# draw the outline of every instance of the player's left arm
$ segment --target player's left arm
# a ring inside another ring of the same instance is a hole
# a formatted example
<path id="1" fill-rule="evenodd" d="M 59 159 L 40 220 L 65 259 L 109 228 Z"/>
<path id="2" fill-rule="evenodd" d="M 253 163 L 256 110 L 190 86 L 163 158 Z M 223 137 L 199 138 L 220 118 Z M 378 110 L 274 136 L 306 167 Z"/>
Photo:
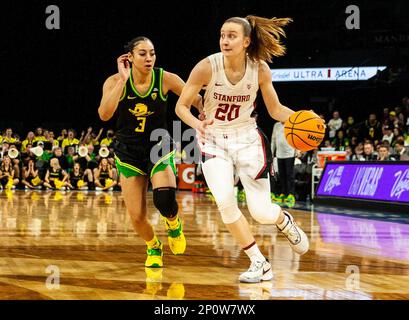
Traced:
<path id="1" fill-rule="evenodd" d="M 167 94 L 167 91 L 171 91 L 177 95 L 178 96 L 180 96 L 185 85 L 185 82 L 177 75 L 176 74 L 165 71 L 163 73 L 163 94 Z M 203 111 L 202 97 L 199 93 L 194 100 L 192 104 L 200 113 Z"/>
<path id="2" fill-rule="evenodd" d="M 259 71 L 258 75 L 259 83 L 260 91 L 261 89 L 263 99 L 269 114 L 272 118 L 278 121 L 285 122 L 294 112 L 294 111 L 285 106 L 281 104 L 272 83 L 272 78 L 271 71 L 266 62 L 262 61 L 259 66 Z"/>

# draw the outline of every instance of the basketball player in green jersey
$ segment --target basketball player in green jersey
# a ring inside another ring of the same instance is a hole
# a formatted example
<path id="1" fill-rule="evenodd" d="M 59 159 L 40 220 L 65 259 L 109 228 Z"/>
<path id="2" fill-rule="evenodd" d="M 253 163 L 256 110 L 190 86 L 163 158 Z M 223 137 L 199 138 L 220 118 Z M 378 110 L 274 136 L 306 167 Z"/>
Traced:
<path id="1" fill-rule="evenodd" d="M 147 219 L 147 206 L 146 197 L 149 179 L 152 183 L 154 204 L 164 218 L 168 236 L 168 240 L 171 251 L 175 254 L 183 254 L 186 247 L 186 242 L 183 232 L 182 223 L 178 216 L 178 206 L 175 195 L 176 189 L 174 151 L 173 147 L 157 161 L 153 162 L 150 156 L 152 147 L 161 144 L 172 144 L 172 140 L 169 136 L 158 143 L 150 139 L 152 131 L 158 128 L 166 129 L 167 97 L 169 90 L 180 96 L 185 83 L 179 76 L 159 68 L 154 68 L 156 57 L 154 45 L 147 37 L 139 37 L 130 41 L 126 47 L 128 53 L 122 55 L 117 59 L 118 73 L 111 76 L 104 82 L 102 99 L 98 111 L 101 119 L 106 122 L 115 115 L 117 119 L 116 139 L 113 143 L 116 165 L 120 175 L 122 191 L 126 207 L 130 215 L 134 229 L 145 241 L 147 245 L 147 257 L 145 267 L 159 268 L 163 266 L 163 245 L 154 232 L 153 228 Z M 200 111 L 202 110 L 201 96 L 197 95 L 192 104 Z"/>

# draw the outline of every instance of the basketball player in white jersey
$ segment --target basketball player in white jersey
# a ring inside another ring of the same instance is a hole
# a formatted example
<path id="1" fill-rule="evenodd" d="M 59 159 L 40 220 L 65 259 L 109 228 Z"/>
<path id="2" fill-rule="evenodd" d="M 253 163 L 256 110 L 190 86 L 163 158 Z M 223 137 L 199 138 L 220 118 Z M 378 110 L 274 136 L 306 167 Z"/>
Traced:
<path id="1" fill-rule="evenodd" d="M 286 49 L 280 42 L 280 35 L 285 35 L 282 27 L 289 23 L 292 19 L 268 19 L 249 15 L 245 18 L 236 17 L 226 20 L 221 29 L 220 40 L 220 52 L 212 55 L 199 62 L 193 69 L 176 106 L 176 113 L 186 124 L 196 129 L 203 160 L 203 171 L 208 185 L 216 201 L 224 223 L 243 248 L 251 262 L 250 268 L 239 276 L 240 282 L 258 282 L 272 279 L 273 275 L 270 264 L 260 251 L 250 230 L 248 222 L 239 209 L 234 194 L 234 175 L 239 176 L 245 190 L 249 210 L 253 218 L 261 224 L 274 224 L 287 238 L 293 250 L 299 254 L 305 254 L 309 248 L 308 236 L 295 223 L 293 217 L 271 201 L 268 175 L 269 167 L 267 160 L 264 136 L 257 127 L 255 121 L 251 116 L 258 89 L 262 92 L 263 99 L 271 117 L 284 123 L 294 112 L 280 103 L 272 84 L 271 70 L 265 61 L 271 62 L 271 57 L 284 55 Z M 190 107 L 195 98 L 202 88 L 206 89 L 204 108 L 206 119 L 201 121 L 191 114 Z"/>

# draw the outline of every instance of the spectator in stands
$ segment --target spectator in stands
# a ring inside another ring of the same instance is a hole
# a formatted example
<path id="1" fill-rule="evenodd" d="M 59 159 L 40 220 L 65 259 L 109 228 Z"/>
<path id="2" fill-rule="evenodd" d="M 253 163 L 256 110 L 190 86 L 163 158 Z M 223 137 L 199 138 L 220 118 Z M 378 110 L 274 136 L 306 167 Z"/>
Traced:
<path id="1" fill-rule="evenodd" d="M 359 126 L 355 124 L 355 120 L 354 117 L 350 116 L 347 118 L 347 122 L 343 122 L 342 127 L 343 130 L 345 135 L 348 139 L 351 139 L 353 135 L 354 136 L 358 136 L 359 134 Z"/>
<path id="2" fill-rule="evenodd" d="M 35 137 L 34 142 L 36 142 L 32 145 L 37 146 L 39 141 L 44 141 L 42 142 L 46 141 L 46 139 L 44 135 L 44 131 L 42 127 L 37 127 L 34 133 L 35 133 Z"/>
<path id="3" fill-rule="evenodd" d="M 386 140 L 391 144 L 394 137 L 393 131 L 393 127 L 389 125 L 387 125 L 383 127 L 383 134 L 382 141 Z"/>
<path id="4" fill-rule="evenodd" d="M 110 147 L 113 140 L 115 136 L 114 134 L 114 130 L 110 129 L 107 132 L 106 136 L 100 143 L 101 146 L 104 145 L 108 146 L 108 148 Z"/>
<path id="5" fill-rule="evenodd" d="M 398 160 L 409 160 L 409 147 L 405 147 L 404 144 L 405 143 L 403 139 L 400 139 L 396 141 L 394 153 L 398 156 Z"/>
<path id="6" fill-rule="evenodd" d="M 389 113 L 389 117 L 386 124 L 390 126 L 394 127 L 395 123 L 397 120 L 396 112 L 394 111 L 390 111 Z"/>
<path id="7" fill-rule="evenodd" d="M 51 157 L 50 161 L 54 158 L 58 159 L 58 163 L 62 170 L 66 170 L 69 168 L 69 164 L 65 155 L 63 154 L 61 146 L 60 147 L 54 148 L 52 157 Z"/>
<path id="8" fill-rule="evenodd" d="M 364 151 L 363 155 L 365 160 L 368 161 L 372 161 L 377 159 L 377 154 L 374 150 L 374 147 L 372 142 L 368 140 L 364 142 Z"/>
<path id="9" fill-rule="evenodd" d="M 283 202 L 292 206 L 295 202 L 295 182 L 294 163 L 296 154 L 294 149 L 290 146 L 286 140 L 284 133 L 284 122 L 276 122 L 274 125 L 271 140 L 271 151 L 272 157 L 277 157 L 278 171 L 279 180 L 281 187 L 281 191 L 279 196 L 271 195 L 274 201 Z"/>
<path id="10" fill-rule="evenodd" d="M 341 129 L 337 131 L 337 135 L 336 136 L 331 142 L 332 146 L 336 148 L 336 150 L 340 151 L 344 151 L 346 146 L 349 146 L 349 139 L 345 136 L 344 132 L 345 131 Z"/>
<path id="11" fill-rule="evenodd" d="M 333 148 L 333 146 L 330 140 L 329 141 L 328 139 L 324 141 L 323 146 L 325 148 Z"/>
<path id="12" fill-rule="evenodd" d="M 362 135 L 363 139 L 367 139 L 371 140 L 375 142 L 380 140 L 382 137 L 382 127 L 381 123 L 377 120 L 377 117 L 375 113 L 370 113 L 368 119 L 363 122 L 362 127 Z"/>
<path id="13" fill-rule="evenodd" d="M 50 168 L 47 169 L 46 175 L 44 181 L 44 186 L 51 189 L 60 189 L 65 190 L 66 186 L 67 186 L 68 178 L 69 177 L 65 170 L 62 169 L 57 158 L 53 158 L 51 159 L 50 160 Z"/>
<path id="14" fill-rule="evenodd" d="M 334 111 L 333 114 L 333 118 L 328 122 L 329 138 L 331 139 L 335 138 L 337 130 L 338 130 L 341 128 L 342 124 L 342 119 L 340 118 L 339 113 L 338 111 Z"/>
<path id="15" fill-rule="evenodd" d="M 23 168 L 27 166 L 30 159 L 31 159 L 34 161 L 36 160 L 36 156 L 29 150 L 32 148 L 32 144 L 28 143 L 25 148 L 25 150 L 21 152 L 21 156 Z"/>
<path id="16" fill-rule="evenodd" d="M 19 182 L 19 179 L 15 176 L 15 172 L 10 158 L 7 154 L 2 157 L 4 158 L 3 159 L 0 168 L 0 189 L 14 189 Z"/>
<path id="17" fill-rule="evenodd" d="M 3 142 L 5 141 L 11 144 L 14 144 L 19 142 L 20 141 L 13 137 L 13 130 L 11 128 L 7 128 L 4 132 L 3 137 Z"/>
<path id="18" fill-rule="evenodd" d="M 35 165 L 35 161 L 33 159 L 29 159 L 28 162 L 27 166 L 23 166 L 22 177 L 22 183 L 26 188 L 33 189 L 37 189 L 42 187 L 43 182 L 39 177 L 39 172 Z"/>
<path id="19" fill-rule="evenodd" d="M 45 147 L 47 144 L 50 149 L 48 150 L 51 150 L 56 147 L 59 147 L 59 141 L 55 139 L 55 136 L 53 131 L 48 131 L 46 138 Z"/>
<path id="20" fill-rule="evenodd" d="M 79 140 L 75 138 L 76 134 L 75 130 L 73 129 L 69 129 L 68 131 L 68 135 L 66 139 L 64 139 L 61 146 L 63 153 L 67 153 L 68 150 L 65 148 L 68 146 L 79 145 Z"/>
<path id="21" fill-rule="evenodd" d="M 405 116 L 403 112 L 399 112 L 401 113 L 398 113 L 398 115 L 396 123 L 395 122 L 395 127 L 397 127 L 401 129 L 405 128 L 406 124 L 406 121 Z"/>
<path id="22" fill-rule="evenodd" d="M 82 170 L 80 164 L 76 162 L 73 167 L 73 171 L 69 174 L 69 180 L 67 184 L 70 189 L 81 190 L 88 189 L 88 183 L 92 183 L 93 181 L 93 177 L 92 173 L 90 169 L 86 169 L 85 172 Z"/>
<path id="23" fill-rule="evenodd" d="M 364 153 L 363 155 L 364 151 L 363 143 L 360 143 L 355 147 L 353 157 L 352 155 L 352 160 L 355 161 L 363 161 L 365 160 Z"/>
<path id="24" fill-rule="evenodd" d="M 379 149 L 379 153 L 377 159 L 379 161 L 395 161 L 396 159 L 389 154 L 389 148 L 387 146 L 383 145 L 381 145 Z"/>
<path id="25" fill-rule="evenodd" d="M 399 137 L 402 137 L 402 133 L 400 128 L 396 127 L 394 128 L 393 129 L 393 135 L 392 142 L 390 144 L 391 147 L 394 147 L 396 142 Z"/>
<path id="26" fill-rule="evenodd" d="M 102 158 L 100 162 L 98 167 L 94 169 L 94 175 L 96 190 L 111 190 L 115 186 L 117 182 L 114 180 L 116 180 L 114 176 L 114 170 L 110 163 L 108 162 L 107 158 Z"/>
<path id="27" fill-rule="evenodd" d="M 74 162 L 78 159 L 78 155 L 76 152 L 76 147 L 74 146 L 67 146 L 67 153 L 65 156 L 67 163 L 67 168 L 65 168 L 65 170 L 68 174 L 72 172 L 74 166 Z"/>
<path id="28" fill-rule="evenodd" d="M 35 136 L 33 131 L 29 131 L 27 135 L 25 141 L 24 139 L 21 145 L 21 152 L 26 152 L 27 145 L 30 144 L 32 146 L 35 141 Z"/>
<path id="29" fill-rule="evenodd" d="M 62 145 L 63 140 L 67 138 L 68 136 L 68 134 L 67 129 L 62 129 L 60 135 L 57 139 L 58 143 L 59 141 L 59 146 L 63 146 Z"/>
<path id="30" fill-rule="evenodd" d="M 86 169 L 91 169 L 91 170 L 95 169 L 98 165 L 97 158 L 97 154 L 93 151 L 95 150 L 93 145 L 91 144 L 86 147 L 87 149 L 87 154 L 84 156 L 77 155 L 75 158 L 75 162 L 79 162 L 82 171 L 85 172 Z M 80 148 L 84 146 L 86 145 L 80 145 Z"/>

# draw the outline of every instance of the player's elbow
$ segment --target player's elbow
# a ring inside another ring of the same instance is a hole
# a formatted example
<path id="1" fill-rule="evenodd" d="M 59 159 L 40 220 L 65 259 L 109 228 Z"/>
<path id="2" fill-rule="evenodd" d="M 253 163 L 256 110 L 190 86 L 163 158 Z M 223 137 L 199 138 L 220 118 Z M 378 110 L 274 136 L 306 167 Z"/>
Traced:
<path id="1" fill-rule="evenodd" d="M 176 115 L 180 118 L 183 116 L 183 112 L 185 108 L 186 110 L 186 106 L 178 102 L 176 106 L 175 111 Z"/>
<path id="2" fill-rule="evenodd" d="M 107 121 L 111 119 L 112 115 L 111 115 L 105 111 L 104 111 L 102 107 L 100 106 L 98 110 L 98 112 L 99 116 L 102 121 Z"/>

